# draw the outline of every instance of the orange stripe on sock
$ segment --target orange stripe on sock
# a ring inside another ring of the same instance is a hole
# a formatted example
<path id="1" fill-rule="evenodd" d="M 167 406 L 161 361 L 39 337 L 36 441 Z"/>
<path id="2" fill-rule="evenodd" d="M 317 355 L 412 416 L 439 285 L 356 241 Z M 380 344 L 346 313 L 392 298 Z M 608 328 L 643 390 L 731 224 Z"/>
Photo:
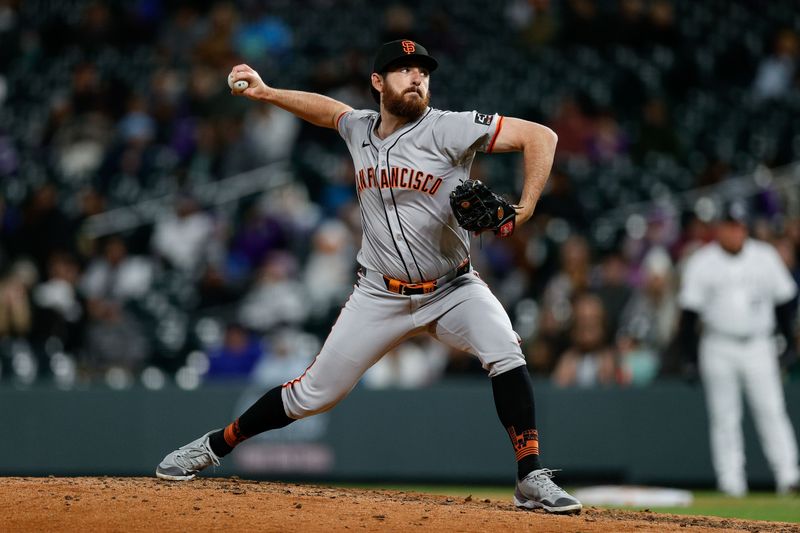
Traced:
<path id="1" fill-rule="evenodd" d="M 225 427 L 223 435 L 224 439 L 228 445 L 233 448 L 234 447 L 246 439 L 239 429 L 239 421 L 237 418 L 234 422 Z"/>
<path id="2" fill-rule="evenodd" d="M 539 451 L 538 446 L 530 446 L 530 447 L 516 452 L 516 460 L 518 461 L 525 457 L 532 455 L 539 455 Z"/>
<path id="3" fill-rule="evenodd" d="M 530 455 L 538 455 L 539 453 L 538 431 L 535 429 L 528 429 L 519 434 L 516 432 L 516 428 L 510 425 L 507 430 L 515 450 L 516 460 L 518 461 Z"/>

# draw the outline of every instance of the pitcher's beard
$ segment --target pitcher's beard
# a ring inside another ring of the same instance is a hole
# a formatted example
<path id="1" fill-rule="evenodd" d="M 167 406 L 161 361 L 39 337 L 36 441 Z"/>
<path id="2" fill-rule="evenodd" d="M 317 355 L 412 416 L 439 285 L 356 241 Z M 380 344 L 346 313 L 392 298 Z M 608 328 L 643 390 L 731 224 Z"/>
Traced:
<path id="1" fill-rule="evenodd" d="M 386 110 L 394 115 L 408 120 L 413 122 L 421 116 L 429 105 L 430 99 L 430 91 L 425 97 L 405 99 L 405 93 L 398 93 L 386 85 L 383 95 L 383 103 Z"/>

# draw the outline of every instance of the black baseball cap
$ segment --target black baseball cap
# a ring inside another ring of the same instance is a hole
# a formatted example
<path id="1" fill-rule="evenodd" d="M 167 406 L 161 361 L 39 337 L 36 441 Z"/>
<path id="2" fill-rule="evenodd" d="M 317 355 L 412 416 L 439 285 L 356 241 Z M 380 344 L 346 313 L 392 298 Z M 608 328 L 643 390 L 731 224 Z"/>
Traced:
<path id="1" fill-rule="evenodd" d="M 431 73 L 438 67 L 438 62 L 430 55 L 425 47 L 414 41 L 407 39 L 401 39 L 385 43 L 379 48 L 374 61 L 373 72 L 379 73 L 384 72 L 395 62 L 408 58 L 414 58 Z"/>
<path id="2" fill-rule="evenodd" d="M 747 225 L 749 221 L 749 211 L 747 203 L 743 200 L 739 199 L 727 202 L 723 206 L 721 212 L 720 220 L 724 222 L 732 222 Z"/>

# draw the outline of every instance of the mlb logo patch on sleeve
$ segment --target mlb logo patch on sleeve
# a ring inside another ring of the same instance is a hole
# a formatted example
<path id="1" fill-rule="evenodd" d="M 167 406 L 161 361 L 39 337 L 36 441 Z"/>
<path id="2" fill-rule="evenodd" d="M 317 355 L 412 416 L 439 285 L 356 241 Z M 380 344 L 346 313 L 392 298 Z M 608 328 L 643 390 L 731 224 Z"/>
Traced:
<path id="1" fill-rule="evenodd" d="M 476 124 L 486 125 L 487 126 L 491 125 L 492 122 L 495 115 L 491 115 L 479 113 L 476 112 L 474 120 Z"/>

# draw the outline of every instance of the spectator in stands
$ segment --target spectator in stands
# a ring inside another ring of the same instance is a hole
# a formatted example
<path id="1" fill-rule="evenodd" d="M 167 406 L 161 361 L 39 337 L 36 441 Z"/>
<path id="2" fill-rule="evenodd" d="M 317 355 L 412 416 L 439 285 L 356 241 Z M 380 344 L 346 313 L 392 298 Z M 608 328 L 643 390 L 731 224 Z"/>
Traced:
<path id="1" fill-rule="evenodd" d="M 107 238 L 102 248 L 102 255 L 91 260 L 80 282 L 81 291 L 87 302 L 88 319 L 86 345 L 88 371 L 103 370 L 111 366 L 117 366 L 133 371 L 143 364 L 150 354 L 150 343 L 144 325 L 132 310 L 132 304 L 146 295 L 153 282 L 154 270 L 151 261 L 146 257 L 129 255 L 125 241 L 119 235 Z"/>
<path id="2" fill-rule="evenodd" d="M 54 104 L 51 117 L 53 121 L 50 126 L 55 128 L 52 132 L 52 147 L 55 152 L 56 164 L 60 174 L 68 180 L 75 182 L 82 182 L 93 176 L 99 169 L 113 136 L 110 117 L 102 113 L 89 113 L 82 115 L 76 115 L 67 109 L 62 107 L 66 102 L 57 100 Z"/>
<path id="3" fill-rule="evenodd" d="M 682 148 L 674 126 L 670 123 L 666 102 L 661 98 L 655 97 L 648 100 L 643 109 L 641 126 L 637 137 L 633 145 L 633 154 L 640 162 L 645 161 L 647 154 L 654 153 L 670 156 L 677 160 L 683 160 Z"/>
<path id="4" fill-rule="evenodd" d="M 56 252 L 50 256 L 48 263 L 48 279 L 35 286 L 32 292 L 34 319 L 32 338 L 37 345 L 44 346 L 50 339 L 57 338 L 63 350 L 74 355 L 81 351 L 86 317 L 85 302 L 78 289 L 81 271 L 77 260 L 71 254 Z"/>
<path id="5" fill-rule="evenodd" d="M 300 120 L 290 113 L 275 106 L 252 106 L 244 117 L 242 147 L 251 152 L 250 157 L 254 166 L 261 166 L 278 161 L 287 161 L 291 154 L 300 129 Z"/>
<path id="6" fill-rule="evenodd" d="M 559 35 L 561 41 L 565 44 L 569 44 L 600 48 L 604 47 L 609 42 L 608 21 L 603 20 L 596 0 L 568 0 L 564 6 L 563 26 Z"/>
<path id="7" fill-rule="evenodd" d="M 94 1 L 86 4 L 81 15 L 81 18 L 74 35 L 75 40 L 87 53 L 110 45 L 117 45 L 121 43 L 124 35 L 121 18 L 115 15 L 107 3 L 102 1 Z"/>
<path id="8" fill-rule="evenodd" d="M 650 9 L 648 15 L 648 19 L 647 38 L 650 43 L 655 43 L 670 49 L 674 49 L 678 45 L 680 36 L 675 24 L 675 12 L 672 0 L 652 0 L 650 4 Z"/>
<path id="9" fill-rule="evenodd" d="M 578 100 L 572 97 L 565 97 L 560 103 L 556 113 L 550 121 L 549 126 L 558 133 L 559 141 L 556 152 L 556 159 L 560 161 L 575 157 L 584 157 L 588 155 L 589 143 L 592 132 L 593 124 L 583 110 Z"/>
<path id="10" fill-rule="evenodd" d="M 326 173 L 316 201 L 323 210 L 325 215 L 331 217 L 339 217 L 342 210 L 347 210 L 349 206 L 358 203 L 355 190 L 352 185 L 352 177 L 355 173 L 352 159 L 336 155 L 327 159 L 330 165 L 330 171 Z"/>
<path id="11" fill-rule="evenodd" d="M 560 357 L 552 377 L 554 383 L 561 387 L 573 386 L 584 387 L 592 387 L 602 385 L 613 385 L 617 379 L 617 370 L 614 350 L 608 341 L 605 312 L 600 299 L 591 293 L 581 293 L 574 298 L 572 323 L 570 330 L 570 345 Z"/>
<path id="12" fill-rule="evenodd" d="M 598 269 L 598 279 L 592 282 L 593 291 L 601 301 L 606 314 L 607 323 L 606 328 L 612 337 L 618 329 L 620 316 L 631 296 L 632 291 L 630 285 L 630 268 L 623 255 L 615 250 L 604 255 Z"/>
<path id="13" fill-rule="evenodd" d="M 280 220 L 265 211 L 264 207 L 261 203 L 255 202 L 243 207 L 240 226 L 229 241 L 229 261 L 238 265 L 245 273 L 249 273 L 260 266 L 268 255 L 275 251 L 285 249 L 288 245 L 288 238 L 285 228 Z"/>
<path id="14" fill-rule="evenodd" d="M 518 32 L 521 43 L 528 48 L 535 49 L 551 43 L 555 40 L 558 34 L 559 22 L 550 0 L 514 0 L 505 7 L 505 17 L 512 29 Z"/>
<path id="15" fill-rule="evenodd" d="M 616 117 L 611 109 L 603 109 L 598 112 L 593 121 L 593 126 L 587 144 L 587 150 L 589 158 L 592 162 L 602 164 L 613 162 L 617 158 L 628 154 L 630 147 L 630 141 L 626 133 L 619 124 Z"/>
<path id="16" fill-rule="evenodd" d="M 363 377 L 363 383 L 367 388 L 376 389 L 398 388 L 403 389 L 419 388 L 431 384 L 440 378 L 448 361 L 448 349 L 442 344 L 432 340 L 417 337 L 402 344 L 390 351 L 366 372 Z"/>
<path id="17" fill-rule="evenodd" d="M 12 264 L 8 270 L 0 278 L 0 338 L 25 338 L 30 333 L 32 314 L 30 300 L 30 291 L 37 279 L 36 268 L 27 260 L 18 260 Z"/>
<path id="18" fill-rule="evenodd" d="M 169 64 L 179 65 L 189 63 L 195 48 L 207 30 L 205 21 L 200 18 L 197 8 L 189 3 L 180 3 L 171 15 L 166 23 L 161 26 L 157 42 L 159 51 L 166 55 Z"/>
<path id="19" fill-rule="evenodd" d="M 107 207 L 107 202 L 105 197 L 101 193 L 91 186 L 87 186 L 77 192 L 78 210 L 71 220 L 71 226 L 74 230 L 76 247 L 77 252 L 76 256 L 83 257 L 89 257 L 92 253 L 91 248 L 94 242 L 87 233 L 89 228 L 87 226 L 88 222 L 92 217 L 100 214 L 106 211 Z"/>
<path id="20" fill-rule="evenodd" d="M 306 251 L 311 235 L 322 219 L 322 214 L 320 206 L 310 201 L 308 189 L 301 183 L 293 182 L 283 186 L 274 188 L 266 195 L 260 199 L 260 207 L 264 214 L 280 221 L 288 242 L 298 246 L 298 251 Z"/>
<path id="21" fill-rule="evenodd" d="M 197 275 L 204 267 L 213 242 L 211 238 L 214 230 L 214 222 L 211 216 L 201 210 L 196 200 L 188 194 L 181 194 L 176 198 L 174 212 L 158 220 L 155 225 L 152 240 L 152 248 L 155 253 L 166 261 L 167 265 L 179 271 L 192 275 Z"/>
<path id="22" fill-rule="evenodd" d="M 677 265 L 681 265 L 685 259 L 693 252 L 701 246 L 709 242 L 713 239 L 713 231 L 708 221 L 703 221 L 694 213 L 690 213 L 682 217 L 680 234 L 669 247 L 671 256 L 674 257 Z"/>
<path id="23" fill-rule="evenodd" d="M 256 2 L 247 5 L 243 14 L 243 21 L 233 36 L 235 51 L 248 63 L 255 68 L 279 68 L 291 59 L 293 40 L 291 28 L 279 17 L 269 15 L 266 7 Z"/>
<path id="24" fill-rule="evenodd" d="M 569 174 L 563 169 L 557 168 L 552 172 L 544 191 L 538 202 L 534 216 L 540 226 L 545 228 L 550 221 L 559 219 L 567 222 L 572 230 L 580 232 L 587 230 L 588 220 L 584 208 L 578 196 Z"/>
<path id="25" fill-rule="evenodd" d="M 46 273 L 48 255 L 55 250 L 72 250 L 74 245 L 74 236 L 71 232 L 71 226 L 68 219 L 59 206 L 59 191 L 54 183 L 45 183 L 34 190 L 25 201 L 22 210 L 20 224 L 13 236 L 11 253 L 18 257 L 26 257 L 31 259 L 36 267 L 38 273 Z"/>
<path id="26" fill-rule="evenodd" d="M 318 338 L 295 328 L 286 327 L 275 330 L 268 338 L 269 350 L 268 355 L 262 358 L 253 373 L 253 380 L 261 384 L 286 382 L 299 376 L 313 361 L 313 354 L 318 353 L 321 346 Z"/>
<path id="27" fill-rule="evenodd" d="M 267 257 L 260 268 L 254 285 L 245 296 L 239 310 L 239 319 L 242 324 L 250 329 L 260 332 L 267 332 L 279 326 L 301 326 L 311 313 L 311 304 L 305 287 L 297 280 L 298 268 L 296 259 L 288 252 L 274 252 Z"/>
<path id="28" fill-rule="evenodd" d="M 550 280 L 544 290 L 542 301 L 543 324 L 541 329 L 546 333 L 557 333 L 567 329 L 572 313 L 572 300 L 573 296 L 589 289 L 591 265 L 589 244 L 583 236 L 573 235 L 564 242 L 560 250 L 561 268 Z M 550 328 L 556 328 L 556 332 L 550 332 Z"/>
<path id="29" fill-rule="evenodd" d="M 3 41 L 5 46 L 0 48 L 0 72 L 7 73 L 9 70 L 10 65 L 14 59 L 18 58 L 21 54 L 20 48 L 13 38 L 20 30 L 19 3 L 6 1 L 0 4 L 0 37 Z M 3 98 L 0 98 L 0 107 L 2 107 L 2 102 Z M 0 74 L 0 79 L 5 80 L 4 76 Z"/>
<path id="30" fill-rule="evenodd" d="M 18 217 L 15 209 L 7 203 L 4 197 L 0 194 L 0 271 L 5 271 L 10 261 L 10 254 L 11 252 L 9 248 L 15 232 L 17 231 Z"/>
<path id="31" fill-rule="evenodd" d="M 452 58 L 459 57 L 463 52 L 465 44 L 465 36 L 457 29 L 453 19 L 449 14 L 449 10 L 445 3 L 432 10 L 428 16 L 427 24 L 420 24 L 423 28 L 423 34 L 419 41 L 426 43 L 429 50 L 437 57 L 448 57 Z M 373 99 L 372 103 L 364 108 L 371 108 L 375 103 Z"/>
<path id="32" fill-rule="evenodd" d="M 303 276 L 303 284 L 308 290 L 312 311 L 315 315 L 327 318 L 331 311 L 337 311 L 343 305 L 354 281 L 356 266 L 353 261 L 355 244 L 347 227 L 340 221 L 333 219 L 322 224 L 313 235 L 311 252 L 307 260 Z"/>
<path id="33" fill-rule="evenodd" d="M 412 10 L 404 4 L 397 3 L 390 6 L 384 10 L 383 17 L 383 27 L 380 42 L 387 42 L 400 39 L 420 40 L 420 36 L 416 33 L 415 29 L 416 25 L 415 20 L 415 16 Z"/>
<path id="34" fill-rule="evenodd" d="M 629 232 L 623 244 L 624 255 L 631 268 L 631 280 L 637 285 L 640 281 L 640 270 L 644 260 L 650 250 L 655 247 L 670 248 L 679 238 L 680 229 L 678 216 L 668 207 L 653 207 L 651 211 L 643 215 L 644 231 L 640 233 L 639 231 Z"/>
<path id="35" fill-rule="evenodd" d="M 209 350 L 207 354 L 209 359 L 209 369 L 205 378 L 209 380 L 230 379 L 243 379 L 248 378 L 265 353 L 261 339 L 241 325 L 236 323 L 231 323 L 226 326 L 222 344 Z"/>
<path id="36" fill-rule="evenodd" d="M 102 78 L 97 66 L 91 62 L 86 61 L 77 64 L 72 71 L 72 75 L 69 100 L 69 110 L 75 115 L 80 116 L 97 113 L 109 116 L 113 116 L 118 104 L 112 100 L 107 84 Z"/>
<path id="37" fill-rule="evenodd" d="M 155 145 L 156 125 L 148 110 L 146 98 L 139 94 L 133 94 L 126 101 L 125 112 L 117 124 L 116 138 L 107 150 L 102 164 L 98 171 L 96 180 L 101 191 L 117 201 L 127 204 L 137 201 L 144 190 L 152 186 L 154 179 L 158 177 L 159 164 L 161 160 L 158 146 Z"/>
<path id="38" fill-rule="evenodd" d="M 343 66 L 341 59 L 337 58 L 336 61 L 324 61 L 319 63 L 323 70 L 331 69 L 324 75 L 329 76 L 329 83 L 322 83 L 320 87 L 320 93 L 325 94 L 339 101 L 350 102 L 358 109 L 367 109 L 372 108 L 376 105 L 369 91 L 369 87 L 363 82 L 363 73 L 364 65 L 369 61 L 363 52 L 354 48 L 345 55 Z M 336 149 L 339 143 L 333 143 L 332 149 Z"/>
<path id="39" fill-rule="evenodd" d="M 237 304 L 242 296 L 247 278 L 246 273 L 239 267 L 242 265 L 235 265 L 210 263 L 202 273 L 196 287 L 198 299 L 197 310 Z"/>
<path id="40" fill-rule="evenodd" d="M 655 377 L 661 364 L 662 357 L 668 348 L 676 329 L 678 311 L 671 258 L 665 249 L 657 247 L 650 250 L 643 263 L 644 277 L 642 286 L 637 289 L 621 314 L 619 333 L 617 337 L 617 346 L 620 356 L 620 373 L 622 382 L 637 385 L 649 384 Z"/>
<path id="41" fill-rule="evenodd" d="M 213 121 L 199 118 L 195 119 L 187 119 L 185 126 L 187 131 L 181 132 L 175 142 L 180 145 L 181 162 L 189 183 L 200 183 L 212 181 L 222 178 L 222 141 L 218 134 Z"/>
<path id="42" fill-rule="evenodd" d="M 539 316 L 536 338 L 531 341 L 530 354 L 534 371 L 541 373 L 555 366 L 558 357 L 569 343 L 568 333 L 573 314 L 572 300 L 574 296 L 589 289 L 591 265 L 588 242 L 580 235 L 573 235 L 562 244 L 560 250 L 560 269 L 550 278 L 545 286 L 541 299 L 541 310 Z"/>
<path id="43" fill-rule="evenodd" d="M 210 67 L 205 63 L 196 62 L 191 65 L 186 82 L 185 106 L 187 114 L 196 119 L 215 119 L 224 113 L 229 112 L 234 104 L 221 98 L 225 96 L 224 88 L 220 87 L 219 75 L 216 70 Z"/>
<path id="44" fill-rule="evenodd" d="M 648 29 L 645 17 L 645 6 L 643 0 L 618 0 L 618 13 L 615 19 L 615 26 L 613 31 L 613 35 L 617 43 L 623 46 L 636 49 L 640 49 L 647 43 L 648 39 L 647 31 Z"/>
<path id="45" fill-rule="evenodd" d="M 201 63 L 212 67 L 215 71 L 222 72 L 230 65 L 237 63 L 239 58 L 234 49 L 235 40 L 234 38 L 238 30 L 240 22 L 240 16 L 233 2 L 220 1 L 213 5 L 208 15 L 208 23 L 207 30 L 204 36 L 197 44 L 194 50 L 194 58 Z"/>
<path id="46" fill-rule="evenodd" d="M 42 145 L 52 147 L 55 153 L 57 167 L 66 178 L 78 180 L 93 175 L 102 162 L 104 154 L 114 137 L 113 128 L 112 110 L 115 106 L 109 101 L 109 92 L 103 83 L 97 68 L 93 63 L 83 62 L 76 65 L 73 70 L 69 92 L 53 92 L 49 104 L 49 114 L 39 140 Z"/>
<path id="47" fill-rule="evenodd" d="M 13 141 L 13 137 L 6 132 L 0 129 L 0 180 L 4 177 L 10 177 L 18 172 L 20 164 L 20 155 Z M 3 80 L 0 74 L 0 109 L 2 109 L 4 97 L 3 90 Z"/>
<path id="48" fill-rule="evenodd" d="M 775 36 L 771 55 L 764 57 L 759 64 L 753 86 L 754 95 L 758 100 L 777 99 L 786 96 L 796 83 L 798 56 L 800 52 L 800 41 L 796 33 L 790 29 L 782 29 Z"/>

